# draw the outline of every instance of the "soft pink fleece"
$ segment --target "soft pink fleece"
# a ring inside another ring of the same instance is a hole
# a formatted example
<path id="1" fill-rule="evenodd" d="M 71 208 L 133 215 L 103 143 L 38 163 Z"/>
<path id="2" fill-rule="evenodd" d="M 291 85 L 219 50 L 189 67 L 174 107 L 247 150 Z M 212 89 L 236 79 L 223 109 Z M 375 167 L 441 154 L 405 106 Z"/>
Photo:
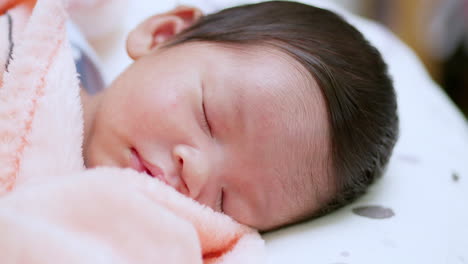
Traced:
<path id="1" fill-rule="evenodd" d="M 15 32 L 15 48 L 8 72 L 4 72 L 0 86 L 0 235 L 0 249 L 1 263 L 257 263 L 264 262 L 264 242 L 256 231 L 232 221 L 229 217 L 215 212 L 181 195 L 162 183 L 133 171 L 113 168 L 84 169 L 81 151 L 83 124 L 78 83 L 69 45 L 66 38 L 65 23 L 67 16 L 62 0 L 39 0 L 34 7 L 34 1 L 2 0 L 0 4 L 0 15 L 8 11 L 19 25 Z"/>

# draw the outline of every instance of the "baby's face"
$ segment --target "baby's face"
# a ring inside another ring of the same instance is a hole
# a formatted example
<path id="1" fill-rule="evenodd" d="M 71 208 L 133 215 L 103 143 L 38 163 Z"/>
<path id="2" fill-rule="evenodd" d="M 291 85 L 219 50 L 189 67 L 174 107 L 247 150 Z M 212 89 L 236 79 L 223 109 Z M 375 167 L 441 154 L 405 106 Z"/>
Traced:
<path id="1" fill-rule="evenodd" d="M 265 47 L 238 48 L 205 43 L 191 43 L 156 51 L 137 60 L 106 90 L 94 98 L 92 110 L 94 118 L 86 124 L 84 152 L 87 167 L 112 166 L 131 168 L 148 174 L 163 181 L 180 192 L 218 211 L 226 213 L 239 222 L 264 230 L 285 224 L 306 213 L 317 209 L 329 186 L 325 171 L 329 140 L 325 106 L 315 83 L 307 78 L 301 67 L 292 59 L 277 50 Z"/>

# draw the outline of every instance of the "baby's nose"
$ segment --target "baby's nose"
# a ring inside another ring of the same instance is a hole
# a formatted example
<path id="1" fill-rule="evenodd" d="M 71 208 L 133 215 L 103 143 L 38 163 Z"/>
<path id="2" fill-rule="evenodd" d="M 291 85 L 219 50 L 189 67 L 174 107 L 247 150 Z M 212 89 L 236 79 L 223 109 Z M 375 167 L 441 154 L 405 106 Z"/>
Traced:
<path id="1" fill-rule="evenodd" d="M 174 160 L 177 165 L 180 177 L 173 177 L 172 179 L 181 192 L 194 199 L 197 199 L 200 195 L 206 184 L 209 177 L 209 163 L 206 154 L 198 149 L 185 145 L 177 145 L 173 151 L 173 156 Z"/>

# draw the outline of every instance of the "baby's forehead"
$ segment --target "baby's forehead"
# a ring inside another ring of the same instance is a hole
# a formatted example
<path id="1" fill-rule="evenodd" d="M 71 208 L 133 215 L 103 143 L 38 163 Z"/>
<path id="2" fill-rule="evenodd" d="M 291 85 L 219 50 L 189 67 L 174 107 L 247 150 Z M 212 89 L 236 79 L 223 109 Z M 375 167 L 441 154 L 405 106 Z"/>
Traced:
<path id="1" fill-rule="evenodd" d="M 245 76 L 244 81 L 258 82 L 247 89 L 240 89 L 236 92 L 241 94 L 247 109 L 245 113 L 251 117 L 258 134 L 258 142 L 264 148 L 265 156 L 270 158 L 265 164 L 271 167 L 273 172 L 264 181 L 271 181 L 273 177 L 280 188 L 284 202 L 283 212 L 285 219 L 295 213 L 294 219 L 320 207 L 322 193 L 329 187 L 327 174 L 329 163 L 329 133 L 328 116 L 325 101 L 316 82 L 297 69 L 297 65 L 288 61 L 283 63 L 284 67 L 280 70 L 278 65 L 274 65 L 275 60 L 269 57 L 270 65 L 262 68 L 252 69 Z M 256 80 L 249 79 L 250 74 L 267 77 L 266 79 Z M 292 60 L 281 54 L 280 60 Z M 262 54 L 253 59 L 261 61 Z M 274 74 L 268 72 L 271 68 Z"/>
<path id="2" fill-rule="evenodd" d="M 214 44 L 216 49 L 221 53 L 226 54 L 217 62 L 223 62 L 229 65 L 228 69 L 230 73 L 226 74 L 237 87 L 246 89 L 235 89 L 236 93 L 248 99 L 257 99 L 255 103 L 268 105 L 268 103 L 296 113 L 302 111 L 307 113 L 309 106 L 314 106 L 315 100 L 322 100 L 320 90 L 311 74 L 296 60 L 284 51 L 266 44 L 246 45 L 236 45 Z M 211 74 L 217 74 L 219 69 L 215 69 Z"/>

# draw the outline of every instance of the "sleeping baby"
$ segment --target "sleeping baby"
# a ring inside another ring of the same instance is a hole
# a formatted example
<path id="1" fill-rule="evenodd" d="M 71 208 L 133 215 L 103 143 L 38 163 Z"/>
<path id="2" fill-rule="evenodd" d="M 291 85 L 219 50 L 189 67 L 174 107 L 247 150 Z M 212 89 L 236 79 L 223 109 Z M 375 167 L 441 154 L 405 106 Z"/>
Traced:
<path id="1" fill-rule="evenodd" d="M 274 1 L 236 7 L 205 16 L 197 8 L 181 7 L 166 13 L 152 16 L 135 28 L 127 38 L 127 53 L 134 61 L 110 86 L 94 94 L 82 93 L 85 118 L 85 133 L 83 151 L 86 167 L 108 166 L 134 169 L 162 181 L 179 192 L 242 223 L 261 230 L 269 230 L 319 216 L 349 203 L 364 193 L 366 189 L 384 170 L 397 138 L 398 126 L 396 98 L 386 67 L 378 51 L 365 40 L 362 34 L 336 14 L 326 10 L 293 2 Z"/>

